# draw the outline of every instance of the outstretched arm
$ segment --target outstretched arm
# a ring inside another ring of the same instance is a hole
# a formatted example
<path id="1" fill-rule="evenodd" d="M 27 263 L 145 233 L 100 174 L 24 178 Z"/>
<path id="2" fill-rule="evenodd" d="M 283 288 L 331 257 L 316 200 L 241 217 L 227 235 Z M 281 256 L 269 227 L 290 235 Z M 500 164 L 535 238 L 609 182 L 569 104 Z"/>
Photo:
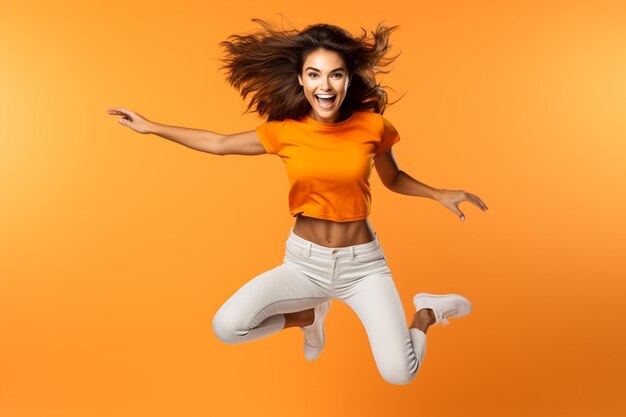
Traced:
<path id="1" fill-rule="evenodd" d="M 129 110 L 118 108 L 110 108 L 107 113 L 114 115 L 121 115 L 120 123 L 142 134 L 151 133 L 183 145 L 192 149 L 217 155 L 227 155 L 231 154 L 250 155 L 259 155 L 267 152 L 262 145 L 255 130 L 248 131 L 229 135 L 224 135 L 210 131 L 166 125 L 150 121 L 137 113 Z"/>
<path id="2" fill-rule="evenodd" d="M 427 185 L 418 181 L 403 171 L 399 169 L 398 165 L 393 154 L 392 147 L 387 152 L 379 156 L 374 160 L 376 170 L 383 184 L 392 191 L 402 194 L 430 198 L 440 202 L 445 207 L 451 210 L 464 222 L 464 215 L 458 208 L 458 204 L 464 201 L 468 201 L 485 211 L 487 210 L 487 206 L 476 196 L 462 190 L 452 190 L 438 189 Z"/>

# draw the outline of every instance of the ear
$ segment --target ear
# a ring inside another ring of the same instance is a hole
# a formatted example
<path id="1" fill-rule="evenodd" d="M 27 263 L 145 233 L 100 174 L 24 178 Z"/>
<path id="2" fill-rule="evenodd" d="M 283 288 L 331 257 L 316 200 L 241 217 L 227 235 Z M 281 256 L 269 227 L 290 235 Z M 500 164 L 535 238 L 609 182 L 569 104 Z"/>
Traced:
<path id="1" fill-rule="evenodd" d="M 303 82 L 302 78 L 300 74 L 298 74 L 298 81 L 300 86 L 303 86 Z"/>

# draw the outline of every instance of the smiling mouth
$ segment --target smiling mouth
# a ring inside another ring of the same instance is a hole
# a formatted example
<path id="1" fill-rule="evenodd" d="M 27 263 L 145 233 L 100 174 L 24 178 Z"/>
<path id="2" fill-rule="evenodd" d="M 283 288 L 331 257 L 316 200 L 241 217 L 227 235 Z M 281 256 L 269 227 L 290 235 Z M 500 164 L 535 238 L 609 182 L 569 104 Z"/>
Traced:
<path id="1" fill-rule="evenodd" d="M 333 107 L 336 97 L 336 95 L 332 94 L 320 94 L 315 96 L 320 106 L 321 107 L 325 109 L 329 109 Z"/>

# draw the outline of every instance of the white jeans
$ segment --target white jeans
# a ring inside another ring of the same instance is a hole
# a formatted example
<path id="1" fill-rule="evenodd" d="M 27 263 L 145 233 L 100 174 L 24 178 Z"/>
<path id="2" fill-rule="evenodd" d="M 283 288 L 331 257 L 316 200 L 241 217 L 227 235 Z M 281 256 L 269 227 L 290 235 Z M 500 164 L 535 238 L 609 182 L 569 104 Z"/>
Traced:
<path id="1" fill-rule="evenodd" d="M 426 336 L 421 330 L 407 327 L 403 307 L 377 236 L 370 242 L 347 247 L 335 248 L 321 246 L 297 236 L 292 228 L 286 244 L 286 254 L 282 264 L 257 276 L 242 287 L 221 306 L 213 320 L 213 329 L 217 337 L 225 343 L 238 343 L 250 341 L 271 335 L 283 329 L 285 322 L 284 314 L 308 309 L 332 299 L 340 299 L 354 310 L 365 327 L 376 363 L 381 376 L 387 381 L 394 384 L 407 384 L 414 378 L 423 359 L 426 346 Z"/>

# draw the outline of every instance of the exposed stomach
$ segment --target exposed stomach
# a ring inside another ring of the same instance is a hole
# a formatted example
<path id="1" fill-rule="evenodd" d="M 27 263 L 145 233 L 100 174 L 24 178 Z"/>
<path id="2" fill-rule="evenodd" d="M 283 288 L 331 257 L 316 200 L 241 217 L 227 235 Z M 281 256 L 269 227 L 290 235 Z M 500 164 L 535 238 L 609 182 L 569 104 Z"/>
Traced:
<path id="1" fill-rule="evenodd" d="M 367 219 L 349 222 L 337 222 L 328 220 L 309 217 L 298 214 L 294 225 L 293 232 L 304 239 L 322 246 L 331 247 L 346 247 L 369 242 L 375 239 L 375 235 Z"/>

